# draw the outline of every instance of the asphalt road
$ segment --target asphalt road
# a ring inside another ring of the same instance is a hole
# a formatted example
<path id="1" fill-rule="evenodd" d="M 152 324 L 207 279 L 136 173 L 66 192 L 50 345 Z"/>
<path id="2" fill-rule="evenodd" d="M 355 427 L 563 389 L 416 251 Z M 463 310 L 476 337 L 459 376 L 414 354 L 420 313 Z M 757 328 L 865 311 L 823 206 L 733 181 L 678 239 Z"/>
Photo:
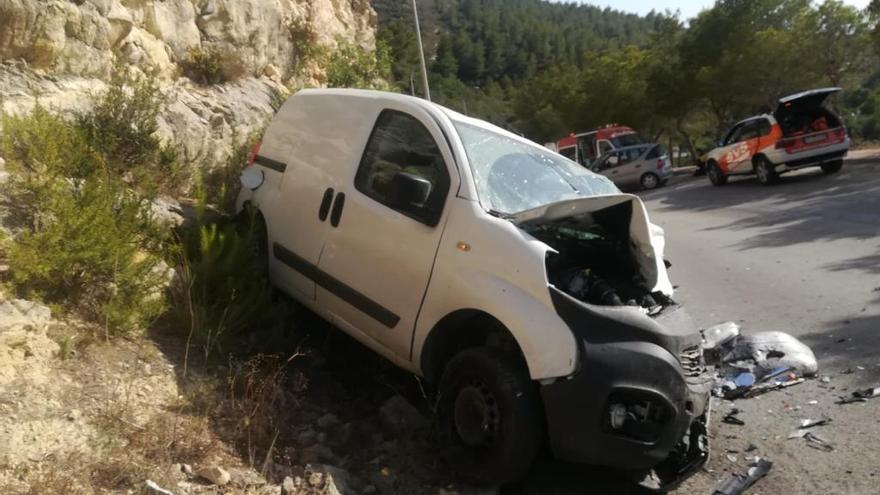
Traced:
<path id="1" fill-rule="evenodd" d="M 776 330 L 792 333 L 811 347 L 818 357 L 821 375 L 831 377 L 828 383 L 816 380 L 757 398 L 736 401 L 746 426 L 723 425 L 718 420 L 735 404 L 719 402 L 713 427 L 713 458 L 707 469 L 682 487 L 678 493 L 710 493 L 718 480 L 747 466 L 746 456 L 761 455 L 775 462 L 773 471 L 748 493 L 837 494 L 880 494 L 880 401 L 842 406 L 834 404 L 834 399 L 855 389 L 880 384 L 880 163 L 847 164 L 838 175 L 827 176 L 817 169 L 807 169 L 783 176 L 779 184 L 767 187 L 750 178 L 732 179 L 726 187 L 713 188 L 705 177 L 677 177 L 665 188 L 641 194 L 654 222 L 665 229 L 672 282 L 678 286 L 677 297 L 702 327 L 729 320 L 738 322 L 745 332 Z M 807 446 L 803 439 L 786 439 L 801 419 L 829 416 L 834 422 L 817 430 L 836 447 L 827 453 Z M 750 443 L 758 449 L 744 454 Z M 851 368 L 853 374 L 840 374 Z"/>
<path id="2" fill-rule="evenodd" d="M 722 188 L 712 187 L 706 177 L 676 176 L 664 188 L 639 194 L 645 200 L 652 221 L 666 229 L 666 256 L 671 262 L 670 277 L 677 288 L 676 295 L 702 328 L 728 320 L 739 322 L 744 333 L 775 330 L 794 334 L 813 349 L 820 363 L 820 377 L 829 376 L 827 384 L 818 378 L 787 389 L 735 402 L 716 400 L 710 429 L 712 448 L 710 463 L 678 489 L 676 494 L 711 494 L 720 480 L 747 469 L 751 457 L 758 455 L 775 462 L 770 474 L 749 490 L 748 494 L 880 494 L 880 401 L 836 406 L 835 399 L 856 389 L 880 384 L 880 162 L 845 165 L 840 173 L 829 177 L 817 169 L 807 169 L 783 176 L 778 185 L 762 186 L 753 178 L 735 178 Z M 534 470 L 521 493 L 570 495 L 640 493 L 618 476 L 602 470 L 549 462 Z M 832 423 L 815 431 L 834 445 L 834 451 L 826 452 L 809 447 L 804 439 L 787 439 L 801 419 L 831 417 Z M 718 421 L 733 407 L 740 408 L 744 426 L 727 425 Z"/>

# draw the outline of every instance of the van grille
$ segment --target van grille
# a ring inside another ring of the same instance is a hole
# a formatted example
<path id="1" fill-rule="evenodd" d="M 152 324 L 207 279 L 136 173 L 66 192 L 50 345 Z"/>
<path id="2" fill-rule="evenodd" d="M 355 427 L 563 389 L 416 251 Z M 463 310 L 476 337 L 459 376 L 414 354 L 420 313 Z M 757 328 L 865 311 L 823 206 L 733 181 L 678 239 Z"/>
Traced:
<path id="1" fill-rule="evenodd" d="M 699 345 L 684 348 L 679 354 L 679 361 L 686 377 L 697 377 L 703 374 L 705 370 L 702 347 Z"/>

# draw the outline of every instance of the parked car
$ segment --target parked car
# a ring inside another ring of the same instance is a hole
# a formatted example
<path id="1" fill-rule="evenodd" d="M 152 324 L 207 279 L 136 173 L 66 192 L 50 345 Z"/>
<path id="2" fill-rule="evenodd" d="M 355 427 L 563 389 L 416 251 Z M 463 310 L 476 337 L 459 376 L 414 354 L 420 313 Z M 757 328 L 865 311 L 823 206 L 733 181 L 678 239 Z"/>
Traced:
<path id="1" fill-rule="evenodd" d="M 611 150 L 638 144 L 646 143 L 631 127 L 614 124 L 609 124 L 592 131 L 569 135 L 554 142 L 546 143 L 545 146 L 582 165 L 589 166 L 600 156 Z"/>
<path id="2" fill-rule="evenodd" d="M 663 148 L 658 144 L 642 144 L 613 150 L 600 157 L 590 168 L 595 172 L 608 177 L 619 187 L 630 187 L 639 186 L 645 189 L 653 189 L 664 184 L 673 173 L 671 160 Z"/>
<path id="3" fill-rule="evenodd" d="M 354 90 L 304 90 L 291 97 L 274 117 L 253 160 L 243 173 L 237 208 L 253 225 L 262 265 L 274 285 L 400 367 L 417 374 L 436 387 L 440 431 L 450 462 L 466 477 L 482 483 L 501 483 L 522 477 L 544 444 L 560 459 L 654 473 L 671 484 L 700 468 L 707 456 L 706 428 L 710 379 L 703 366 L 700 335 L 682 307 L 675 303 L 663 256 L 663 230 L 649 222 L 645 206 L 638 197 L 620 192 L 610 181 L 534 143 L 489 124 L 420 99 L 392 93 Z"/>
<path id="4" fill-rule="evenodd" d="M 838 172 L 851 143 L 841 118 L 822 105 L 828 96 L 839 92 L 842 88 L 824 88 L 806 91 L 781 98 L 775 112 L 748 118 L 736 124 L 707 156 L 707 175 L 714 186 L 724 186 L 729 176 L 756 174 L 761 183 L 767 185 L 776 182 L 780 174 L 805 167 L 819 166 L 827 174 Z"/>

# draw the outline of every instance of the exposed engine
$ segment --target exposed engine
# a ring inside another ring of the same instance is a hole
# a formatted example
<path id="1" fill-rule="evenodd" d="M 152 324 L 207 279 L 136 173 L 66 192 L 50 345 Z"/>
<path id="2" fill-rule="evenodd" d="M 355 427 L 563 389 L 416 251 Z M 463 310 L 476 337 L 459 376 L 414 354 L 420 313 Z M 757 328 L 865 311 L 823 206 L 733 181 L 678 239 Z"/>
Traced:
<path id="1" fill-rule="evenodd" d="M 631 306 L 643 308 L 649 315 L 657 314 L 674 302 L 662 292 L 651 292 L 633 254 L 629 232 L 630 203 L 624 203 L 601 210 L 552 222 L 529 226 L 528 233 L 559 252 L 549 254 L 546 262 L 549 280 L 553 285 L 579 300 L 592 304 L 614 306 Z"/>

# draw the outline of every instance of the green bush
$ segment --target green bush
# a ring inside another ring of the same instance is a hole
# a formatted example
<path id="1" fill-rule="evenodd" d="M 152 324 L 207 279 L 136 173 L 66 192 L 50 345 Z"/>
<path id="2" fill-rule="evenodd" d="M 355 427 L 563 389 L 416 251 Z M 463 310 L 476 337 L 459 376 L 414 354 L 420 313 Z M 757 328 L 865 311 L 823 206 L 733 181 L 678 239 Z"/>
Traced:
<path id="1" fill-rule="evenodd" d="M 386 45 L 380 41 L 377 45 L 375 51 L 365 49 L 358 45 L 339 39 L 335 50 L 331 50 L 323 55 L 321 62 L 325 69 L 327 78 L 326 82 L 329 87 L 363 88 L 370 89 L 389 89 L 390 86 L 388 82 L 391 76 L 391 59 Z"/>
<path id="2" fill-rule="evenodd" d="M 190 48 L 184 67 L 185 74 L 196 82 L 203 85 L 213 85 L 225 82 L 225 78 L 221 63 L 221 54 L 215 50 L 198 47 Z"/>
<path id="3" fill-rule="evenodd" d="M 94 98 L 92 111 L 79 117 L 78 124 L 83 130 L 89 143 L 103 154 L 109 166 L 121 174 L 128 172 L 137 167 L 157 163 L 162 152 L 162 148 L 156 134 L 158 127 L 157 119 L 162 110 L 165 100 L 156 82 L 149 78 L 129 74 L 126 68 L 119 66 L 114 71 L 106 90 Z"/>
<path id="4" fill-rule="evenodd" d="M 23 117 L 4 117 L 3 124 L 2 154 L 6 159 L 10 177 L 2 191 L 8 199 L 9 210 L 8 225 L 18 232 L 4 243 L 5 252 L 12 270 L 12 283 L 17 292 L 26 297 L 35 296 L 65 308 L 88 320 L 102 324 L 108 333 L 128 333 L 142 328 L 161 313 L 165 306 L 162 288 L 166 277 L 159 253 L 164 236 L 151 222 L 149 203 L 124 183 L 100 153 L 89 143 L 88 132 L 72 126 L 38 106 L 30 115 Z"/>
<path id="5" fill-rule="evenodd" d="M 237 223 L 203 224 L 194 228 L 184 240 L 184 255 L 179 270 L 179 276 L 172 291 L 173 301 L 180 323 L 190 331 L 192 343 L 200 347 L 206 360 L 212 355 L 223 355 L 234 350 L 244 352 L 263 347 L 258 343 L 241 343 L 258 333 L 264 341 L 271 340 L 273 335 L 284 335 L 284 325 L 290 321 L 286 314 L 291 309 L 287 304 L 276 302 L 262 269 L 256 259 L 254 246 L 257 233 L 252 226 L 254 222 L 242 221 Z"/>

